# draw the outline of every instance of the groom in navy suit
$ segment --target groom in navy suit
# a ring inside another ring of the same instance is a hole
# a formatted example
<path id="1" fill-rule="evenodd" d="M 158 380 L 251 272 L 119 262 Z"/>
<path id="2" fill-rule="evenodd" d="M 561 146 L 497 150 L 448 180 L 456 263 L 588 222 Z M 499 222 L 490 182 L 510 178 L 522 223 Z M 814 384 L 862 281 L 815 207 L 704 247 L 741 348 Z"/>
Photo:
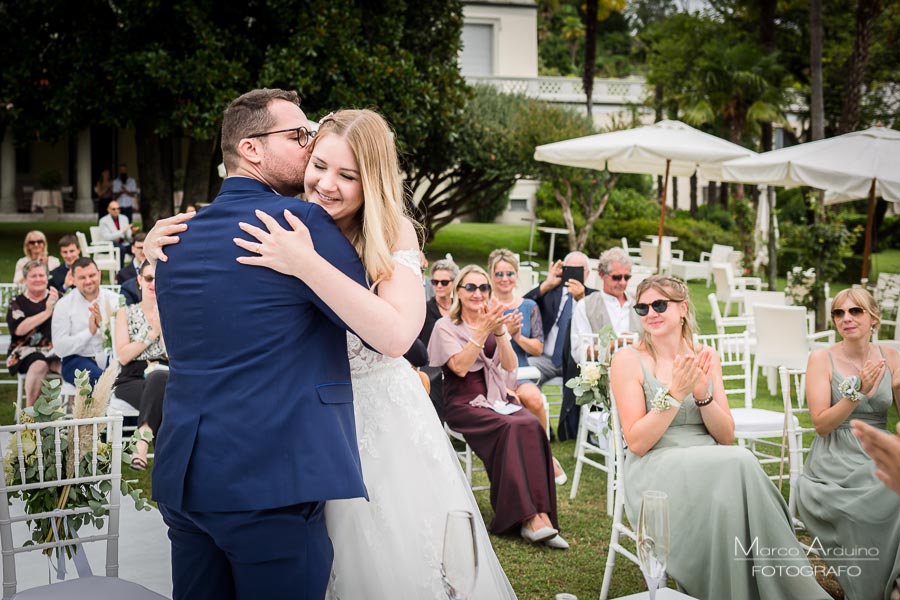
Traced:
<path id="1" fill-rule="evenodd" d="M 323 209 L 297 200 L 308 158 L 309 125 L 295 92 L 256 89 L 232 102 L 224 113 L 221 143 L 228 176 L 214 202 L 195 217 L 178 244 L 166 247 L 170 262 L 158 263 L 156 288 L 162 327 L 171 363 L 153 473 L 153 495 L 168 526 L 172 549 L 174 599 L 323 599 L 330 573 L 333 554 L 324 519 L 324 500 L 366 496 L 357 449 L 345 325 L 301 280 L 272 271 L 239 264 L 235 258 L 247 254 L 231 241 L 243 235 L 238 222 L 258 223 L 255 208 L 272 215 L 286 228 L 282 212 L 288 208 L 308 226 L 317 251 L 348 276 L 365 286 L 364 270 L 355 251 Z"/>

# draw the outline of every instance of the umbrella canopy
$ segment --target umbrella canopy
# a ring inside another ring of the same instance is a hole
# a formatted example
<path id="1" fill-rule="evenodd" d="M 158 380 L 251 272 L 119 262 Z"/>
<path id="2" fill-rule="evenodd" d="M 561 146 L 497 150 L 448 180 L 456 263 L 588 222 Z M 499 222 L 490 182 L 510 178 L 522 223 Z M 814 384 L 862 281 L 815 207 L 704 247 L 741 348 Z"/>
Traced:
<path id="1" fill-rule="evenodd" d="M 721 180 L 720 164 L 727 160 L 757 155 L 753 151 L 718 137 L 708 134 L 675 120 L 663 120 L 652 125 L 571 139 L 539 146 L 535 150 L 534 158 L 540 161 L 567 166 L 627 173 L 665 175 L 659 228 L 660 248 L 665 216 L 665 198 L 669 174 L 676 176 L 692 176 L 699 168 L 706 179 Z M 661 261 L 661 251 L 657 257 Z"/>
<path id="2" fill-rule="evenodd" d="M 874 202 L 878 195 L 891 202 L 900 202 L 900 132 L 885 127 L 873 127 L 865 130 L 776 150 L 751 157 L 729 161 L 721 166 L 724 180 L 790 187 L 804 185 L 826 190 L 826 203 L 830 204 L 868 197 L 869 204 L 862 277 L 867 277 L 874 215 Z"/>

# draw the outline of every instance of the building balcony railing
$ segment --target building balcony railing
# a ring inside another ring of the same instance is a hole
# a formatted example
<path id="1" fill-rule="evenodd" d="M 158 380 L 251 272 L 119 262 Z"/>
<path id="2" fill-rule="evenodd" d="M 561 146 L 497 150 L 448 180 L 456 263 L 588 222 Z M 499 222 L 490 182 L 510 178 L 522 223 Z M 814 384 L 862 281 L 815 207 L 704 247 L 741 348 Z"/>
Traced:
<path id="1" fill-rule="evenodd" d="M 472 85 L 480 83 L 493 86 L 505 93 L 520 93 L 543 101 L 581 104 L 586 99 L 582 79 L 574 77 L 538 77 L 534 78 L 489 76 L 466 76 L 467 82 Z M 612 105 L 641 104 L 652 92 L 643 78 L 633 77 L 621 79 L 594 79 L 593 105 Z"/>

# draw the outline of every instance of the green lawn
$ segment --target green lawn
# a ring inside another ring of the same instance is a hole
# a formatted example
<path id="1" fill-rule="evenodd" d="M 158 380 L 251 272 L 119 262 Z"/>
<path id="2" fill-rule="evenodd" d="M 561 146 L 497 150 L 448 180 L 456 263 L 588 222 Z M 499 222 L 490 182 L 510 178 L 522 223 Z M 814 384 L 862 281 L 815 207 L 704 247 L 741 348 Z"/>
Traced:
<path id="1" fill-rule="evenodd" d="M 596 598 L 599 594 L 610 535 L 611 518 L 606 515 L 605 475 L 591 468 L 585 468 L 576 500 L 568 499 L 574 472 L 574 441 L 553 442 L 553 452 L 569 474 L 570 482 L 557 488 L 560 523 L 572 549 L 564 552 L 529 545 L 516 536 L 492 536 L 494 547 L 519 597 L 524 600 L 545 600 L 560 592 L 570 592 L 581 598 Z M 518 253 L 528 249 L 528 226 L 467 223 L 449 226 L 441 230 L 425 250 L 431 262 L 451 252 L 458 265 L 473 263 L 484 265 L 488 254 L 493 248 L 506 247 Z M 0 273 L 4 282 L 11 279 L 15 261 L 21 256 L 22 239 L 33 224 L 0 224 Z M 615 597 L 642 591 L 645 585 L 638 569 L 620 557 L 616 564 L 610 596 Z M 701 333 L 714 333 L 707 296 L 712 290 L 697 282 L 689 284 Z M 58 254 L 56 242 L 61 235 L 78 229 L 86 232 L 89 224 L 41 223 L 37 226 L 50 237 L 52 254 Z M 14 385 L 0 385 L 0 423 L 11 423 L 13 419 Z M 900 250 L 889 250 L 874 257 L 875 271 L 900 272 Z M 758 407 L 781 410 L 781 398 L 770 396 L 761 377 L 759 394 L 753 404 Z M 475 493 L 484 517 L 488 522 L 492 516 L 488 492 Z M 134 473 L 126 468 L 125 475 L 139 479 L 146 489 L 150 486 L 149 473 Z M 535 247 L 542 269 L 546 269 L 546 250 L 536 237 Z M 842 597 L 833 582 L 827 582 L 837 598 Z M 893 410 L 890 416 L 891 427 L 897 422 L 897 416 Z M 8 378 L 0 378 L 0 383 L 15 383 Z M 736 399 L 731 405 L 738 406 Z"/>

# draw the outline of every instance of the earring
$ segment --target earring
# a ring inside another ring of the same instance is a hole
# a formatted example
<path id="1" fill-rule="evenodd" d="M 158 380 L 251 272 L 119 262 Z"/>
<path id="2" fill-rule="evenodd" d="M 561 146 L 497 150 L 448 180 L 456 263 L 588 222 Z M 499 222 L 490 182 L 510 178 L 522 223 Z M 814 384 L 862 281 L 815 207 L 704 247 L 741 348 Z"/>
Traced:
<path id="1" fill-rule="evenodd" d="M 684 317 L 682 317 L 681 320 L 681 325 L 684 326 L 686 322 L 686 318 Z"/>

